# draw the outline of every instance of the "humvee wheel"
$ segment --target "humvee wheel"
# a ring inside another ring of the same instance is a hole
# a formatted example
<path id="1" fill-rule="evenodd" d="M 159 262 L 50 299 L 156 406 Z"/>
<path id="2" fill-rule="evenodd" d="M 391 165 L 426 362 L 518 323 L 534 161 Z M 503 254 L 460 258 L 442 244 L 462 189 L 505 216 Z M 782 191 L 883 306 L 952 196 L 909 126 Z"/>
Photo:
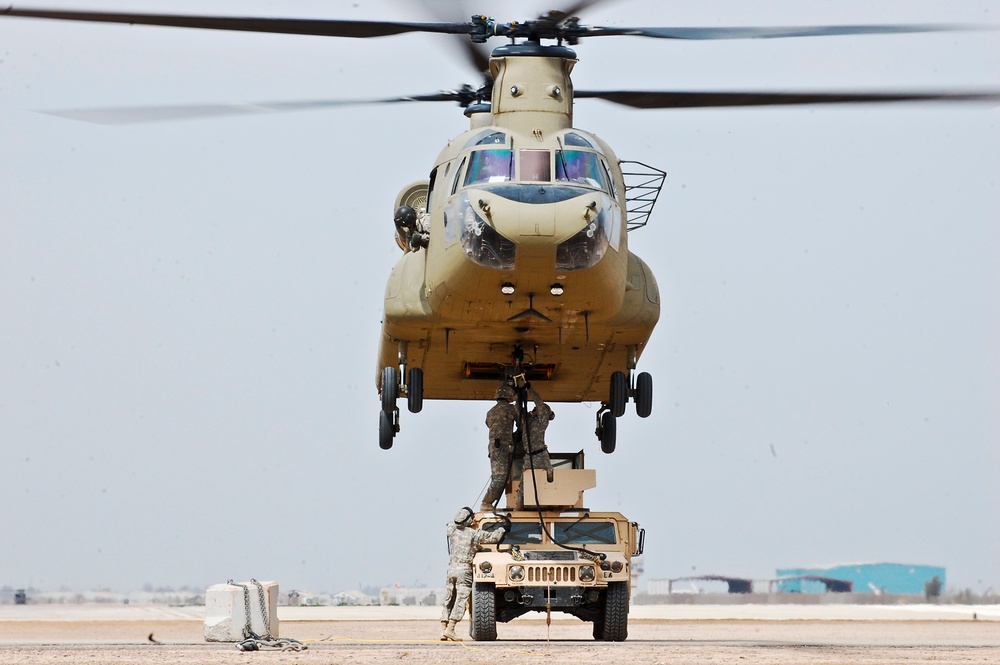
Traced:
<path id="1" fill-rule="evenodd" d="M 600 439 L 602 452 L 609 454 L 613 453 L 616 447 L 616 419 L 612 412 L 608 411 L 603 414 L 601 418 Z"/>
<path id="2" fill-rule="evenodd" d="M 611 376 L 608 405 L 615 418 L 620 417 L 625 413 L 628 396 L 628 380 L 624 373 L 619 371 L 614 371 Z"/>
<path id="3" fill-rule="evenodd" d="M 636 384 L 634 396 L 636 412 L 639 417 L 644 418 L 648 417 L 651 413 L 652 407 L 652 378 L 649 373 L 643 372 L 636 377 Z"/>
<path id="4" fill-rule="evenodd" d="M 495 585 L 487 583 L 474 583 L 472 592 L 470 637 L 477 641 L 493 641 L 497 639 L 496 624 L 495 595 Z"/>
<path id="5" fill-rule="evenodd" d="M 605 601 L 603 625 L 603 640 L 618 642 L 626 640 L 627 635 L 628 607 L 628 598 L 629 590 L 626 582 L 610 582 L 607 589 Z"/>
<path id="6" fill-rule="evenodd" d="M 598 618 L 593 621 L 593 636 L 595 640 L 600 641 L 604 639 L 604 618 Z"/>
<path id="7" fill-rule="evenodd" d="M 391 417 L 382 409 L 379 418 L 379 445 L 381 449 L 386 450 L 390 449 L 393 444 L 393 440 L 395 433 Z"/>
<path id="8" fill-rule="evenodd" d="M 390 413 L 395 409 L 396 404 L 399 394 L 398 375 L 398 371 L 396 367 L 389 366 L 382 368 L 380 391 L 382 411 Z"/>
<path id="9" fill-rule="evenodd" d="M 422 410 L 423 394 L 423 372 L 422 368 L 411 368 L 409 371 L 407 402 L 408 410 L 412 413 L 418 413 Z"/>

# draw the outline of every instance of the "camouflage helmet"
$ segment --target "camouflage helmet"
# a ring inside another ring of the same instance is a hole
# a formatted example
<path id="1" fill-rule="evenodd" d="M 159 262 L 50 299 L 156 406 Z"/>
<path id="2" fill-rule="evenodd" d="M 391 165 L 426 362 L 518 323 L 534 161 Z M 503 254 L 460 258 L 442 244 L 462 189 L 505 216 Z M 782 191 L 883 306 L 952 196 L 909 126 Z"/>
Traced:
<path id="1" fill-rule="evenodd" d="M 470 507 L 462 507 L 454 517 L 454 524 L 462 526 L 466 526 L 471 523 L 474 513 Z"/>
<path id="2" fill-rule="evenodd" d="M 513 389 L 509 385 L 503 384 L 497 388 L 495 396 L 496 400 L 512 401 L 515 397 L 515 393 Z"/>

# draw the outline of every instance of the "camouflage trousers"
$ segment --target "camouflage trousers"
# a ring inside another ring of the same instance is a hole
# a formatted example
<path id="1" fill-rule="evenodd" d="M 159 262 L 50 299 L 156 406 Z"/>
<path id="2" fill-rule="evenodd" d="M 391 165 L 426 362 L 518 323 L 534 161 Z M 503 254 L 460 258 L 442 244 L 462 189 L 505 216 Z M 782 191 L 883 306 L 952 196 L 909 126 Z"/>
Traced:
<path id="1" fill-rule="evenodd" d="M 449 566 L 446 579 L 445 598 L 441 619 L 442 622 L 452 620 L 459 622 L 464 618 L 466 608 L 472 589 L 473 576 L 471 564 L 459 566 Z"/>
<path id="2" fill-rule="evenodd" d="M 544 448 L 531 454 L 526 454 L 523 461 L 522 480 L 518 488 L 516 499 L 516 508 L 521 509 L 524 505 L 524 477 L 532 472 L 532 467 L 535 471 L 544 470 L 547 472 L 547 479 L 550 483 L 553 476 L 553 468 L 547 448 Z M 533 503 L 535 497 L 529 497 Z"/>
<path id="3" fill-rule="evenodd" d="M 490 452 L 491 480 L 483 500 L 483 504 L 494 504 L 502 494 L 507 483 L 510 470 L 510 465 L 512 454 L 512 446 L 494 443 L 491 447 Z"/>

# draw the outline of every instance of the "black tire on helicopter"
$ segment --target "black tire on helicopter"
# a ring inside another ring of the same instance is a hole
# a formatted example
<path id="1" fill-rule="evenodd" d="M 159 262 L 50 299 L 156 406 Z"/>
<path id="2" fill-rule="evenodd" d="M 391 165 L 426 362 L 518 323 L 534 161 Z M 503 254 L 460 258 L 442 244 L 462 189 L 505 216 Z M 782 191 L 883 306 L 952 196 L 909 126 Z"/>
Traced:
<path id="1" fill-rule="evenodd" d="M 399 394 L 398 375 L 398 371 L 396 367 L 389 366 L 382 368 L 380 391 L 382 412 L 391 413 L 395 408 Z"/>
<path id="2" fill-rule="evenodd" d="M 609 454 L 614 453 L 616 446 L 616 426 L 617 422 L 612 412 L 608 411 L 602 415 L 599 435 L 600 439 L 602 452 Z"/>
<path id="3" fill-rule="evenodd" d="M 391 416 L 383 410 L 380 410 L 379 423 L 379 445 L 382 450 L 387 450 L 392 448 L 395 431 Z"/>
<path id="4" fill-rule="evenodd" d="M 620 371 L 614 371 L 611 376 L 608 405 L 615 418 L 620 417 L 625 413 L 628 396 L 628 381 L 626 375 Z"/>
<path id="5" fill-rule="evenodd" d="M 651 414 L 652 406 L 652 378 L 649 373 L 643 372 L 636 377 L 636 383 L 634 395 L 635 406 L 637 415 L 642 418 L 646 418 Z"/>
<path id="6" fill-rule="evenodd" d="M 418 413 L 422 410 L 423 398 L 423 369 L 415 367 L 410 369 L 408 373 L 408 382 L 407 405 L 409 412 L 414 413 Z"/>

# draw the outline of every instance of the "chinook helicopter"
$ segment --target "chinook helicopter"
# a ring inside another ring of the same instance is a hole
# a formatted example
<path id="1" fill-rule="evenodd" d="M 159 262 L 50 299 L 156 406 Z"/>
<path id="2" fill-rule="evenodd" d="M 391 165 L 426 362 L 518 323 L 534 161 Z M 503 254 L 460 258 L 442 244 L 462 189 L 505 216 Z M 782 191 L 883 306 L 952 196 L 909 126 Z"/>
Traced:
<path id="1" fill-rule="evenodd" d="M 595 2 L 583 2 L 527 21 L 504 23 L 479 14 L 466 21 L 426 23 L 145 14 L 8 8 L 0 10 L 3 16 L 359 38 L 422 32 L 461 36 L 468 44 L 467 55 L 486 81 L 480 86 L 423 95 L 370 100 L 289 103 L 289 109 L 350 103 L 455 102 L 465 109 L 470 129 L 450 140 L 431 167 L 428 178 L 405 186 L 393 202 L 395 239 L 403 254 L 389 276 L 375 382 L 380 395 L 379 446 L 390 449 L 400 428 L 400 398 L 412 414 L 421 411 L 424 399 L 491 399 L 499 382 L 534 382 L 548 401 L 600 402 L 595 430 L 605 453 L 614 451 L 616 423 L 631 399 L 640 418 L 652 411 L 652 375 L 638 370 L 640 357 L 661 314 L 657 283 L 647 265 L 627 247 L 629 232 L 643 227 L 656 202 L 666 174 L 653 166 L 621 160 L 596 134 L 573 126 L 573 106 L 576 99 L 595 98 L 643 109 L 943 100 L 954 101 L 997 100 L 996 93 L 909 92 L 905 93 L 839 92 L 821 93 L 630 91 L 574 90 L 571 74 L 578 60 L 572 47 L 587 37 L 624 36 L 672 39 L 773 38 L 964 30 L 968 25 L 872 25 L 753 28 L 633 28 L 584 26 L 575 15 Z M 474 45 L 505 39 L 487 58 Z"/>

